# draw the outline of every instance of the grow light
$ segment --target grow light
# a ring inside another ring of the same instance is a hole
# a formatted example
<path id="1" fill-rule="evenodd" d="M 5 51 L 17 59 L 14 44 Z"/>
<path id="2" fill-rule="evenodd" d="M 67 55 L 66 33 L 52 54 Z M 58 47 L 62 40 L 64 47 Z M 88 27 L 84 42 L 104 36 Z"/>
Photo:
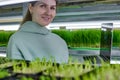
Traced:
<path id="1" fill-rule="evenodd" d="M 3 53 L 0 53 L 0 57 L 6 57 L 6 54 L 5 53 L 1 54 Z"/>
<path id="2" fill-rule="evenodd" d="M 22 3 L 34 1 L 38 1 L 36 0 L 0 0 L 0 6 L 2 6 L 14 4 Z"/>
<path id="3" fill-rule="evenodd" d="M 113 64 L 120 64 L 120 61 L 113 60 L 112 59 L 110 63 Z"/>

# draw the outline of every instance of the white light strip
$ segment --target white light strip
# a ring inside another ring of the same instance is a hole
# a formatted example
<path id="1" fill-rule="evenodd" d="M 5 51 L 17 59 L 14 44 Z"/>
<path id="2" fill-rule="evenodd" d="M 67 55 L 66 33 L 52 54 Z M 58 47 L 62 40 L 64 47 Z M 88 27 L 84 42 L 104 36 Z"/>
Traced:
<path id="1" fill-rule="evenodd" d="M 116 28 L 120 28 L 120 21 L 87 21 L 89 22 L 85 21 L 83 22 L 69 22 L 55 23 L 51 23 L 50 25 L 46 26 L 48 29 L 60 29 L 60 26 L 65 26 L 67 30 L 68 29 L 83 29 L 88 28 L 86 29 L 91 28 L 101 28 L 101 24 L 104 23 L 113 23 L 113 27 Z M 0 30 L 9 30 L 7 31 L 12 30 L 18 30 L 20 26 L 20 24 L 15 24 L 11 25 L 7 24 L 5 25 L 0 25 Z"/>
<path id="2" fill-rule="evenodd" d="M 4 54 L 0 53 L 0 57 L 6 57 L 6 53 L 2 53 Z"/>
<path id="3" fill-rule="evenodd" d="M 120 64 L 120 61 L 112 60 L 111 59 L 110 64 Z"/>
<path id="4" fill-rule="evenodd" d="M 0 1 L 0 6 L 2 6 L 14 4 L 22 3 L 27 2 L 36 1 L 38 0 L 5 0 L 3 1 L 4 0 Z"/>
<path id="5" fill-rule="evenodd" d="M 64 26 L 92 26 L 90 27 L 95 26 L 101 26 L 101 23 L 115 23 L 113 24 L 119 26 L 120 28 L 120 21 L 118 20 L 109 20 L 107 21 L 86 21 L 72 22 L 64 22 L 52 23 L 49 25 L 48 26 L 48 27 L 52 26 L 51 27 Z M 116 27 L 117 26 L 115 26 L 115 27 Z"/>
<path id="6" fill-rule="evenodd" d="M 0 25 L 0 30 L 10 31 L 11 30 L 18 30 L 20 26 L 19 24 L 15 24 L 11 25 Z"/>

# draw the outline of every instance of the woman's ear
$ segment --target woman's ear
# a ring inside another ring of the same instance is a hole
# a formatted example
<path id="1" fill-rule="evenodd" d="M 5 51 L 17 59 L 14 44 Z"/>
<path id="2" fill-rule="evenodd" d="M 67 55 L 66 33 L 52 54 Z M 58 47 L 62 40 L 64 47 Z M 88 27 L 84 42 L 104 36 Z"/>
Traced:
<path id="1" fill-rule="evenodd" d="M 29 4 L 28 7 L 28 8 L 29 9 L 31 16 L 33 12 L 33 8 L 31 4 Z"/>

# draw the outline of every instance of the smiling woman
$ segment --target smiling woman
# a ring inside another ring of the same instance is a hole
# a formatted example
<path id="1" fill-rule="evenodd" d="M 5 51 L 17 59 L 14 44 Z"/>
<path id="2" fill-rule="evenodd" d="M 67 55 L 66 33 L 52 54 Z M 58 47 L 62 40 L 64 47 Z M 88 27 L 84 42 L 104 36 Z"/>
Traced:
<path id="1" fill-rule="evenodd" d="M 41 59 L 44 58 L 48 61 L 52 59 L 52 61 L 56 61 L 58 63 L 67 63 L 68 61 L 68 50 L 66 42 L 60 37 L 59 36 L 55 34 L 50 32 L 46 27 L 50 23 L 52 22 L 56 14 L 56 0 L 39 0 L 35 2 L 31 2 L 28 7 L 28 11 L 23 21 L 22 21 L 20 29 L 14 34 L 11 36 L 8 44 L 7 51 L 7 57 L 11 59 L 17 59 L 31 61 L 36 59 L 37 58 Z"/>
<path id="2" fill-rule="evenodd" d="M 53 0 L 49 3 L 47 3 L 43 0 L 41 0 L 38 2 L 34 1 L 36 2 L 31 2 L 31 4 L 29 6 L 29 11 L 28 9 L 27 14 L 22 23 L 22 25 L 25 21 L 29 21 L 30 20 L 38 23 L 42 26 L 46 26 L 47 25 L 51 22 L 52 22 L 52 21 L 54 18 L 56 14 L 56 4 L 54 0 Z"/>

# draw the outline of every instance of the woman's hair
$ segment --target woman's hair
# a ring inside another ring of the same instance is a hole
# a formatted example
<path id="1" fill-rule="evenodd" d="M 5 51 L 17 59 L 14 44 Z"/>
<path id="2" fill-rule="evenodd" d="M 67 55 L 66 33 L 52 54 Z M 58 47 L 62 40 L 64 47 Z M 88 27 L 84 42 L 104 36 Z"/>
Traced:
<path id="1" fill-rule="evenodd" d="M 32 21 L 32 17 L 30 12 L 28 8 L 27 12 L 20 25 L 24 24 L 26 21 Z M 33 1 L 35 2 L 30 2 L 30 3 L 33 7 L 37 1 Z M 57 5 L 57 0 L 55 0 L 56 2 Z"/>

